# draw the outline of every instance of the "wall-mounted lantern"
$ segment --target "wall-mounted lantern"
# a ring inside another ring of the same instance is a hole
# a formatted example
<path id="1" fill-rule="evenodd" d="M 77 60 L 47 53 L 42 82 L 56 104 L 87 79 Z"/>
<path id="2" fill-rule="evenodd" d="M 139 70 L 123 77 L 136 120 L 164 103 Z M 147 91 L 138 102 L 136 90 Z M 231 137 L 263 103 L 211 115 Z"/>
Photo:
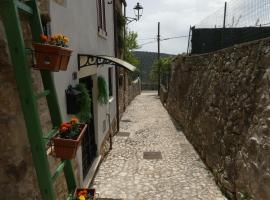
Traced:
<path id="1" fill-rule="evenodd" d="M 134 9 L 135 18 L 130 17 L 126 17 L 127 23 L 128 24 L 134 21 L 139 21 L 142 16 L 143 12 L 143 7 L 139 2 L 134 6 L 133 11 Z"/>
<path id="2" fill-rule="evenodd" d="M 143 8 L 140 4 L 139 1 L 134 8 L 132 9 L 134 9 L 134 13 L 137 19 L 138 22 L 143 13 Z"/>

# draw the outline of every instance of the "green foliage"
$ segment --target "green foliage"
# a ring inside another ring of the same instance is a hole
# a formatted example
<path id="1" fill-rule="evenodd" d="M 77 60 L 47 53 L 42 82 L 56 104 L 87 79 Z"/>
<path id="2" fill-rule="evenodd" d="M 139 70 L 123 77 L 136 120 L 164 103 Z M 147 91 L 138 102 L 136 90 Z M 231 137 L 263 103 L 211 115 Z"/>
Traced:
<path id="1" fill-rule="evenodd" d="M 81 94 L 79 100 L 78 99 L 80 106 L 80 114 L 79 112 L 78 117 L 80 121 L 80 122 L 84 123 L 88 123 L 92 117 L 91 114 L 91 98 L 90 98 L 88 89 L 87 89 L 85 84 L 79 83 L 76 87 L 77 90 L 81 92 Z"/>
<path id="2" fill-rule="evenodd" d="M 135 56 L 134 51 L 135 50 L 139 48 L 137 41 L 138 34 L 134 32 L 130 31 L 129 31 L 126 37 L 125 41 L 125 45 L 124 60 L 128 62 L 138 68 L 136 70 L 135 72 L 129 72 L 129 78 L 132 80 L 136 79 L 139 75 L 140 74 L 139 65 L 140 63 L 137 57 Z"/>
<path id="3" fill-rule="evenodd" d="M 126 51 L 131 51 L 135 50 L 139 48 L 139 46 L 137 42 L 138 34 L 136 32 L 132 31 L 128 31 L 127 35 L 126 36 L 125 47 Z"/>
<path id="4" fill-rule="evenodd" d="M 136 51 L 134 52 L 135 56 L 140 60 L 139 70 L 140 68 L 140 77 L 143 83 L 148 84 L 153 84 L 153 82 L 150 78 L 149 76 L 152 69 L 154 65 L 154 63 L 157 58 L 157 53 L 155 52 L 148 52 L 140 51 Z M 173 55 L 161 53 L 160 56 L 162 58 L 167 57 L 171 57 L 175 55 Z"/>
<path id="5" fill-rule="evenodd" d="M 126 36 L 125 41 L 125 45 L 124 60 L 137 67 L 139 65 L 139 61 L 134 54 L 134 50 L 138 49 L 139 47 L 137 40 L 138 34 L 132 31 L 129 31 Z"/>
<path id="6" fill-rule="evenodd" d="M 108 102 L 108 90 L 107 83 L 103 76 L 99 76 L 98 79 L 98 100 L 101 105 L 107 104 Z"/>
<path id="7" fill-rule="evenodd" d="M 125 18 L 120 11 L 117 11 L 117 24 L 118 30 L 117 34 L 118 42 L 118 48 L 121 50 L 125 49 L 124 48 L 124 30 L 126 22 L 126 19 Z"/>
<path id="8" fill-rule="evenodd" d="M 160 68 L 160 74 L 168 74 L 170 72 L 172 57 L 164 57 L 166 58 L 162 58 L 158 61 L 157 59 L 154 63 L 154 65 L 149 75 L 150 80 L 152 80 L 154 82 L 158 80 L 159 70 Z"/>

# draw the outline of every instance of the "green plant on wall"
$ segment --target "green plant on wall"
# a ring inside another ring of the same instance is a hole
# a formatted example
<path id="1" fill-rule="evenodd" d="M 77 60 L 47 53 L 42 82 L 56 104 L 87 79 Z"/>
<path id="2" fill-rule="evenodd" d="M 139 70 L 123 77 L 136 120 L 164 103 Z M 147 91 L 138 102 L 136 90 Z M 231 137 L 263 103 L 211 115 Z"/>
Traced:
<path id="1" fill-rule="evenodd" d="M 98 102 L 102 105 L 107 104 L 108 102 L 108 90 L 107 83 L 103 76 L 99 76 L 98 79 Z"/>
<path id="2" fill-rule="evenodd" d="M 117 25 L 118 29 L 117 33 L 118 43 L 118 47 L 122 52 L 124 48 L 124 32 L 126 21 L 125 17 L 122 14 L 118 9 L 117 11 Z"/>
<path id="3" fill-rule="evenodd" d="M 76 87 L 77 90 L 81 92 L 81 94 L 78 100 L 78 101 L 80 105 L 80 113 L 78 115 L 79 120 L 80 118 L 80 122 L 84 123 L 88 123 L 92 117 L 91 112 L 91 103 L 92 101 L 89 94 L 88 89 L 87 89 L 85 84 L 79 83 Z"/>

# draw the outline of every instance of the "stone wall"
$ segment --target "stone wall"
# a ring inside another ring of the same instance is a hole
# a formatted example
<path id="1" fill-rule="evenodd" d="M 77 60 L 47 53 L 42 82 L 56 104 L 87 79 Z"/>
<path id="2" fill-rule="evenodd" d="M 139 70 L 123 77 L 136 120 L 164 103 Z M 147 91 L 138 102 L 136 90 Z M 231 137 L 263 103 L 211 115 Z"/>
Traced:
<path id="1" fill-rule="evenodd" d="M 109 153 L 110 149 L 110 136 L 114 137 L 113 136 L 117 133 L 117 120 L 115 117 L 111 122 L 111 127 L 106 134 L 106 135 L 103 140 L 101 144 L 101 148 L 99 154 L 100 156 L 101 154 L 102 159 Z"/>
<path id="2" fill-rule="evenodd" d="M 172 75 L 167 102 L 167 108 L 170 114 L 181 124 L 188 139 L 194 146 L 206 164 L 212 171 L 218 184 L 230 199 L 243 199 L 268 200 L 270 196 L 270 94 L 270 39 L 266 39 L 236 46 L 209 54 L 197 55 L 186 57 L 179 56 L 174 60 L 172 68 Z"/>
<path id="3" fill-rule="evenodd" d="M 133 81 L 130 81 L 129 78 L 128 71 L 125 69 L 119 69 L 120 73 L 119 78 L 119 91 L 118 95 L 119 101 L 119 107 L 120 117 L 125 112 L 126 108 L 131 102 L 135 97 L 141 93 L 141 83 L 140 79 L 137 79 Z"/>
<path id="4" fill-rule="evenodd" d="M 163 105 L 166 107 L 168 94 L 168 90 L 164 87 L 166 86 L 161 85 L 160 90 L 160 99 Z"/>
<path id="5" fill-rule="evenodd" d="M 133 99 L 141 93 L 141 82 L 139 78 L 137 79 L 133 81 L 132 80 L 128 87 L 128 97 L 125 99 L 128 99 L 128 106 L 133 100 Z"/>
<path id="6" fill-rule="evenodd" d="M 0 191 L 3 191 L 1 195 L 1 199 L 33 200 L 37 200 L 41 199 L 34 166 L 33 165 L 31 152 L 23 116 L 12 65 L 10 60 L 8 47 L 3 24 L 0 18 L 0 83 L 0 103 L 1 107 L 0 112 L 0 153 Z M 45 99 L 38 100 L 38 108 L 42 125 L 43 132 L 46 133 L 52 128 L 48 107 Z M 22 15 L 21 20 L 22 28 L 25 41 L 27 47 L 30 48 L 32 43 L 31 31 L 28 22 L 27 17 Z M 63 174 L 55 183 L 55 187 L 58 199 L 65 199 L 67 196 L 67 188 Z M 43 87 L 42 80 L 39 71 L 35 70 L 31 70 L 34 91 L 42 91 Z M 52 173 L 55 169 L 61 160 L 48 156 Z M 48 13 L 48 0 L 40 0 L 39 5 L 42 13 Z M 73 162 L 76 176 L 78 177 L 77 167 L 75 162 Z"/>
<path id="7" fill-rule="evenodd" d="M 126 99 L 125 101 L 127 90 L 128 80 L 126 79 L 127 77 L 127 73 L 125 69 L 119 68 L 119 76 L 118 85 L 119 83 L 118 92 L 119 109 L 120 116 L 121 115 L 124 113 L 124 112 L 126 108 Z"/>

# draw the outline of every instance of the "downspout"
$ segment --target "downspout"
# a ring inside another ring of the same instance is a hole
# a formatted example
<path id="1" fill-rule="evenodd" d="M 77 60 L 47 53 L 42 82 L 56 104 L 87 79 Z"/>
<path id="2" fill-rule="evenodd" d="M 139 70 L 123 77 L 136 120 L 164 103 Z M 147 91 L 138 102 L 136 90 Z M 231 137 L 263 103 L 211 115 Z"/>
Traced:
<path id="1" fill-rule="evenodd" d="M 120 128 L 120 117 L 119 112 L 120 114 L 119 103 L 119 69 L 116 65 L 115 67 L 115 77 L 116 95 L 116 109 L 117 127 L 117 132 L 119 132 Z M 117 38 L 117 34 L 116 17 L 116 0 L 113 0 L 113 10 L 114 28 L 114 45 L 115 57 L 118 57 Z"/>

